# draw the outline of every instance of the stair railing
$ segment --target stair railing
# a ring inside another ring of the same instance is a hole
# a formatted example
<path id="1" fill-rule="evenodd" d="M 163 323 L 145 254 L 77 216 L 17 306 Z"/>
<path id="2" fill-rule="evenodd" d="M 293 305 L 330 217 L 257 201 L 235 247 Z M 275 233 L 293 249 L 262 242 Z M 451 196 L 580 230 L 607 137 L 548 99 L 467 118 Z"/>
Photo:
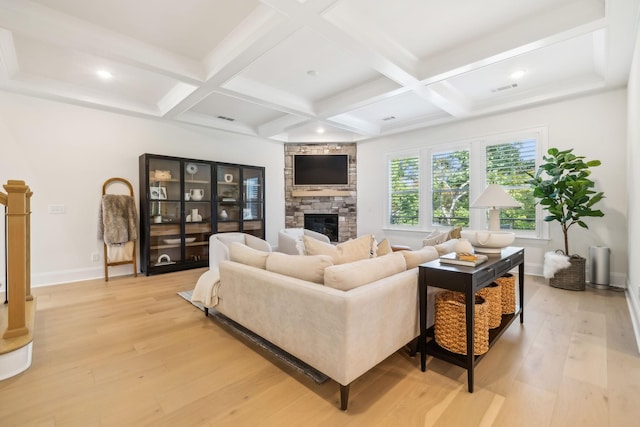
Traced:
<path id="1" fill-rule="evenodd" d="M 6 226 L 7 233 L 5 237 L 7 241 L 6 265 L 7 275 L 6 291 L 8 295 L 8 326 L 2 337 L 6 339 L 24 335 L 30 333 L 26 323 L 26 301 L 33 300 L 31 293 L 30 254 L 30 201 L 32 193 L 24 181 L 10 180 L 3 186 L 7 194 L 0 192 L 0 203 L 6 206 Z"/>

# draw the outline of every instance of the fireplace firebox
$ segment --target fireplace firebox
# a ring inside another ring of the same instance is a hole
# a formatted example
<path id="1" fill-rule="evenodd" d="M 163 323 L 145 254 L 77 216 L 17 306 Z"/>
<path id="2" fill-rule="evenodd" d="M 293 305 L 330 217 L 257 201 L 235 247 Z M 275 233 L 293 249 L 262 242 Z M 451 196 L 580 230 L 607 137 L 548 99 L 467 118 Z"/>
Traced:
<path id="1" fill-rule="evenodd" d="M 339 242 L 338 227 L 338 214 L 308 214 L 304 213 L 304 228 L 321 233 L 329 237 L 330 242 Z"/>

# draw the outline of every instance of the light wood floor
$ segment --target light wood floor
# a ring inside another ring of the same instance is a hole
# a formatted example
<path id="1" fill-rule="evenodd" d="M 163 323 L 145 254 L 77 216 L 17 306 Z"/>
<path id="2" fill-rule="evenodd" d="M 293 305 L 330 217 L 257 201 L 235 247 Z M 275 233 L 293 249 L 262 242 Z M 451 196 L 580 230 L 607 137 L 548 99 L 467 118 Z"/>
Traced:
<path id="1" fill-rule="evenodd" d="M 352 383 L 348 412 L 339 411 L 339 387 L 331 380 L 320 386 L 225 331 L 175 293 L 192 288 L 203 269 L 150 277 L 113 278 L 108 284 L 100 280 L 33 289 L 37 302 L 33 365 L 25 372 L 0 383 L 0 425 L 5 426 L 478 426 L 638 426 L 640 422 L 640 361 L 623 292 L 590 290 L 580 292 L 559 290 L 534 277 L 526 277 L 525 324 L 514 322 L 476 369 L 475 393 L 466 391 L 466 370 L 428 357 L 426 373 L 419 370 L 419 358 L 411 358 L 401 350 Z"/>

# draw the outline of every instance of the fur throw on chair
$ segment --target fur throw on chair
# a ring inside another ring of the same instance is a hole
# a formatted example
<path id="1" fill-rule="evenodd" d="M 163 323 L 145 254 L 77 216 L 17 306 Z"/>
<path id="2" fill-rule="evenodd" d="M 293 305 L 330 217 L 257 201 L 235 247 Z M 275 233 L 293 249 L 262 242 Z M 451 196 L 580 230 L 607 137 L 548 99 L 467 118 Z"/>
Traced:
<path id="1" fill-rule="evenodd" d="M 543 276 L 547 279 L 553 278 L 556 272 L 571 266 L 568 256 L 554 252 L 549 251 L 545 253 L 544 263 L 543 270 Z"/>

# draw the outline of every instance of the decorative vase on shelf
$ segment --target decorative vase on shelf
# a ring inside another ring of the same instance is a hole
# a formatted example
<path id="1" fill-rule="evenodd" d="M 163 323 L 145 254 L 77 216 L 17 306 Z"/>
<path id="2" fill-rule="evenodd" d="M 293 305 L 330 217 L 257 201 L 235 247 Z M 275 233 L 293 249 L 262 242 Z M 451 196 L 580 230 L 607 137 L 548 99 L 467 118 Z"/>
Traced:
<path id="1" fill-rule="evenodd" d="M 204 189 L 191 189 L 189 193 L 190 193 L 190 196 L 191 200 L 195 201 L 199 201 L 203 199 L 204 195 Z"/>
<path id="2" fill-rule="evenodd" d="M 222 209 L 220 213 L 220 217 L 223 221 L 224 220 L 228 219 L 228 214 L 224 208 L 223 211 Z"/>

